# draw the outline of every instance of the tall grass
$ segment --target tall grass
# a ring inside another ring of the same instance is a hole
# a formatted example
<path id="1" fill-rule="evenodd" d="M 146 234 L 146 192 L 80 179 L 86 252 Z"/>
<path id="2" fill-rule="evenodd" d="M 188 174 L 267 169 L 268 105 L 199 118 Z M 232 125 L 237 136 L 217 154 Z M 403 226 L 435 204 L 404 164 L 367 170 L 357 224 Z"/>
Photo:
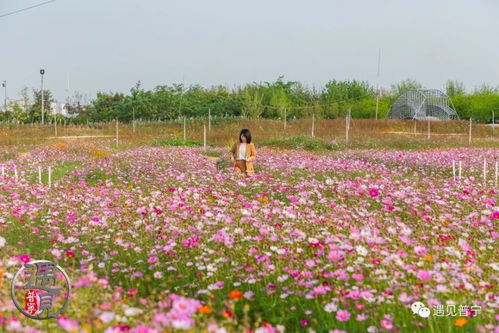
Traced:
<path id="1" fill-rule="evenodd" d="M 352 148 L 401 148 L 448 147 L 468 145 L 469 121 L 431 121 L 430 126 L 431 135 L 428 140 L 428 125 L 427 121 L 394 120 L 352 119 L 350 126 L 348 146 Z M 285 130 L 283 121 L 266 119 L 257 120 L 241 119 L 220 120 L 212 121 L 211 131 L 207 133 L 208 144 L 214 146 L 227 146 L 234 142 L 242 128 L 249 128 L 252 132 L 256 145 L 266 142 L 299 137 L 311 137 L 312 119 L 302 119 L 288 122 Z M 0 125 L 0 145 L 16 145 L 42 143 L 55 139 L 80 140 L 114 140 L 116 133 L 115 122 L 94 124 L 87 126 L 58 126 L 56 139 L 54 125 Z M 136 123 L 134 132 L 132 124 L 119 123 L 119 142 L 124 145 L 137 145 L 167 140 L 183 141 L 183 121 L 169 121 L 167 122 L 141 122 Z M 328 145 L 335 145 L 345 146 L 345 119 L 316 119 L 315 124 L 314 138 Z M 499 128 L 495 129 L 490 125 L 472 124 L 472 146 L 499 146 Z M 186 140 L 203 142 L 203 120 L 188 120 L 186 126 Z M 82 136 L 85 138 L 67 138 Z"/>

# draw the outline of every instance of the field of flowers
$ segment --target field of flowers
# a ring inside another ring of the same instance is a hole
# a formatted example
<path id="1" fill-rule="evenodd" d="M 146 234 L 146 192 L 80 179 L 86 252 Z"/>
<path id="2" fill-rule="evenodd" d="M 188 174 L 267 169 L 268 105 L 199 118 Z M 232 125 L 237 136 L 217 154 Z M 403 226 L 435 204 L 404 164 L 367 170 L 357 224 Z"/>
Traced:
<path id="1" fill-rule="evenodd" d="M 302 151 L 259 149 L 255 175 L 246 179 L 221 168 L 198 147 L 134 147 L 116 152 L 109 143 L 72 144 L 62 142 L 48 146 L 0 148 L 0 164 L 6 172 L 0 179 L 0 332 L 170 332 L 181 330 L 198 332 L 499 332 L 498 297 L 499 257 L 497 253 L 499 210 L 499 192 L 494 183 L 494 163 L 499 160 L 499 149 L 471 148 L 424 151 L 353 150 L 318 154 Z M 64 268 L 72 280 L 73 292 L 70 305 L 59 318 L 47 321 L 29 320 L 19 313 L 10 299 L 10 280 L 22 264 L 35 259 L 52 260 Z M 419 300 L 431 309 L 450 305 L 475 307 L 462 313 L 424 318 L 411 312 L 411 304 Z M 462 161 L 463 178 L 453 181 L 452 160 Z M 47 187 L 47 166 L 53 167 L 52 186 Z M 483 159 L 488 163 L 487 182 L 482 180 Z M 226 155 L 221 148 L 210 148 L 211 155 Z M 38 183 L 38 166 L 43 169 L 42 184 Z"/>

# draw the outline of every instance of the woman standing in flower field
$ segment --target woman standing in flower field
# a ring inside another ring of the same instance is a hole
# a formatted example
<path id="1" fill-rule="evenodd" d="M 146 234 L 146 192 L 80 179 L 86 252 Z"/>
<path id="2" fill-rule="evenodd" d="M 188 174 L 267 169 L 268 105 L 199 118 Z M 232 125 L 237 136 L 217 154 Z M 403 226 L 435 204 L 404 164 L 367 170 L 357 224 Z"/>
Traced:
<path id="1" fill-rule="evenodd" d="M 251 141 L 251 132 L 247 129 L 242 129 L 240 133 L 238 142 L 235 143 L 231 149 L 231 157 L 236 173 L 250 175 L 254 173 L 253 162 L 256 157 L 256 150 L 254 145 Z"/>

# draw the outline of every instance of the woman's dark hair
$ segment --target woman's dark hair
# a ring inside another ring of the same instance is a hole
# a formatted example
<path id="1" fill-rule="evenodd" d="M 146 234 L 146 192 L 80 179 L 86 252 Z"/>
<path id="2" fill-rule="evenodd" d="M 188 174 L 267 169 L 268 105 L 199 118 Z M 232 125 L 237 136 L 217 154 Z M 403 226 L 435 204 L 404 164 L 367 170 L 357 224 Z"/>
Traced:
<path id="1" fill-rule="evenodd" d="M 247 143 L 251 143 L 251 134 L 249 130 L 250 129 L 242 129 L 239 136 L 239 142 L 242 143 L 241 137 L 243 134 L 245 138 L 246 136 L 246 141 Z"/>

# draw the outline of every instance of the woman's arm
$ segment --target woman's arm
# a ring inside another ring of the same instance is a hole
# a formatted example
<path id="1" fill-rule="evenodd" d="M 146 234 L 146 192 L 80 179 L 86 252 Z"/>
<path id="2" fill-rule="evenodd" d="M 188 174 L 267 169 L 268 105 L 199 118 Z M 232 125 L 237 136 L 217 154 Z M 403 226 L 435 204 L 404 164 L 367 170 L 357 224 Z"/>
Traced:
<path id="1" fill-rule="evenodd" d="M 256 149 L 253 143 L 252 142 L 249 146 L 250 151 L 249 152 L 250 161 L 254 161 L 256 158 Z"/>

